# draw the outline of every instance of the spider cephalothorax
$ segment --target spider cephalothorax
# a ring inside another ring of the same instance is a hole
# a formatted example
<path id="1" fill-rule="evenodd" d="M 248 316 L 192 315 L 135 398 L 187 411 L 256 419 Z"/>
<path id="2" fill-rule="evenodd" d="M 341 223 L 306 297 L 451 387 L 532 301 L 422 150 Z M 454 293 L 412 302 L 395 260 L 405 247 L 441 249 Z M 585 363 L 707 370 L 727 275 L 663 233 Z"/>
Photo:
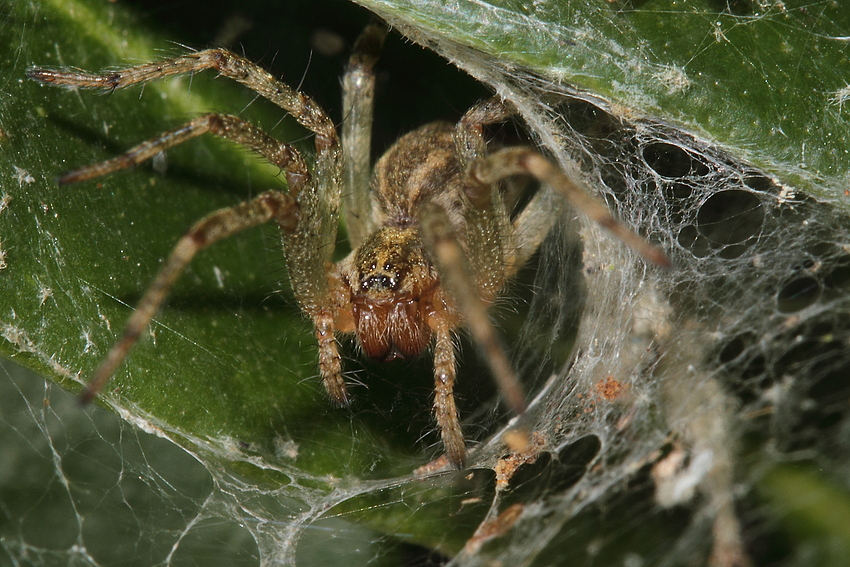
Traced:
<path id="1" fill-rule="evenodd" d="M 437 203 L 454 218 L 452 224 L 460 239 L 464 238 L 462 217 L 463 173 L 455 151 L 453 136 L 455 126 L 448 123 L 432 123 L 400 138 L 376 163 L 371 182 L 373 201 L 372 217 L 379 228 L 369 235 L 351 255 L 337 267 L 341 279 L 350 290 L 350 301 L 355 334 L 366 356 L 383 361 L 419 355 L 431 342 L 435 320 L 449 318 L 454 326 L 459 315 L 442 292 L 439 273 L 429 258 L 420 235 L 418 215 L 423 202 Z"/>
<path id="2" fill-rule="evenodd" d="M 383 361 L 414 356 L 429 348 L 433 349 L 435 386 L 434 414 L 450 461 L 459 468 L 467 455 L 453 394 L 456 369 L 453 333 L 465 326 L 482 349 L 508 403 L 518 412 L 525 406 L 520 387 L 486 314 L 487 307 L 534 252 L 557 218 L 555 201 L 565 198 L 656 263 L 666 263 L 663 253 L 612 219 L 603 204 L 592 198 L 536 150 L 510 147 L 488 155 L 483 126 L 506 121 L 515 113 L 510 105 L 494 98 L 475 105 L 456 123 L 430 123 L 400 138 L 371 169 L 369 161 L 374 79 L 372 70 L 386 30 L 371 24 L 359 39 L 343 79 L 345 118 L 342 141 L 328 115 L 312 100 L 240 56 L 223 49 L 210 49 L 102 75 L 69 70 L 30 69 L 29 76 L 44 83 L 111 90 L 172 75 L 211 69 L 241 83 L 281 107 L 315 134 L 316 160 L 311 170 L 295 147 L 279 141 L 239 117 L 210 113 L 145 143 L 116 158 L 66 174 L 59 182 L 82 182 L 141 162 L 168 148 L 204 133 L 216 134 L 255 151 L 284 171 L 290 190 L 265 192 L 248 202 L 214 212 L 194 225 L 177 245 L 128 322 L 123 336 L 107 355 L 81 397 L 90 400 L 120 364 L 158 309 L 176 278 L 197 252 L 217 241 L 264 222 L 276 221 L 281 229 L 293 292 L 306 316 L 313 321 L 319 351 L 318 366 L 329 397 L 340 405 L 349 402 L 335 333 L 354 333 L 365 355 Z M 519 213 L 511 217 L 500 195 L 499 180 L 518 174 L 535 176 L 543 185 Z M 353 253 L 336 264 L 331 263 L 341 201 L 344 206 Z"/>

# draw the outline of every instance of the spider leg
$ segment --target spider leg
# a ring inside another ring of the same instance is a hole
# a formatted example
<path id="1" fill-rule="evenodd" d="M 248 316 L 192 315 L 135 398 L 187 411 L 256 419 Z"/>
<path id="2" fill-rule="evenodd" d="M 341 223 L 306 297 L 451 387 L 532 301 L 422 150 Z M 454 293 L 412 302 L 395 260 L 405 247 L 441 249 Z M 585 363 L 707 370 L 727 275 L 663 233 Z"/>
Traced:
<path id="1" fill-rule="evenodd" d="M 111 349 L 80 396 L 80 402 L 84 404 L 92 399 L 116 370 L 149 323 L 163 301 L 172 285 L 197 252 L 220 240 L 247 229 L 275 219 L 284 227 L 293 227 L 297 221 L 298 207 L 296 201 L 288 194 L 276 191 L 269 191 L 258 196 L 251 201 L 215 212 L 198 222 L 180 239 L 154 281 L 147 290 L 128 321 L 121 338 Z"/>
<path id="2" fill-rule="evenodd" d="M 372 215 L 370 183 L 371 179 L 371 135 L 373 117 L 375 77 L 373 70 L 386 35 L 386 26 L 373 22 L 368 25 L 357 39 L 342 80 L 344 117 L 342 125 L 342 144 L 344 155 L 344 173 L 343 196 L 345 207 L 345 218 L 350 242 L 354 249 L 375 229 L 375 220 Z"/>
<path id="3" fill-rule="evenodd" d="M 423 206 L 420 218 L 420 228 L 424 243 L 440 272 L 441 282 L 448 290 L 455 306 L 462 313 L 465 324 L 482 350 L 493 375 L 497 382 L 506 402 L 513 411 L 521 414 L 525 409 L 525 398 L 519 381 L 487 313 L 488 305 L 482 297 L 482 292 L 470 268 L 469 262 L 445 211 L 437 205 L 429 204 Z M 436 385 L 440 386 L 439 378 Z"/>
<path id="4" fill-rule="evenodd" d="M 280 142 L 250 123 L 230 115 L 211 113 L 194 119 L 182 126 L 136 146 L 125 153 L 108 160 L 81 168 L 63 175 L 59 180 L 60 184 L 80 182 L 105 175 L 142 163 L 160 152 L 206 133 L 211 133 L 248 148 L 259 154 L 285 171 L 291 194 L 297 195 L 304 183 L 309 177 L 307 166 L 298 151 L 288 144 Z"/>
<path id="5" fill-rule="evenodd" d="M 557 194 L 546 186 L 542 186 L 535 194 L 513 221 L 513 245 L 505 261 L 506 275 L 509 279 L 514 276 L 518 270 L 522 268 L 538 249 L 557 221 L 565 208 L 563 197 Z"/>
<path id="6" fill-rule="evenodd" d="M 585 191 L 550 161 L 538 152 L 532 149 L 519 147 L 503 149 L 487 157 L 476 160 L 467 170 L 468 181 L 481 187 L 488 187 L 506 177 L 521 174 L 530 174 L 543 183 L 548 185 L 582 212 L 650 261 L 665 268 L 671 264 L 663 251 L 612 217 L 606 205 Z"/>
<path id="7" fill-rule="evenodd" d="M 199 72 L 208 69 L 216 69 L 223 75 L 243 84 L 290 113 L 301 124 L 316 134 L 316 146 L 319 151 L 338 144 L 336 129 L 328 116 L 312 99 L 278 80 L 261 67 L 242 57 L 222 48 L 214 48 L 187 54 L 157 62 L 144 64 L 129 68 L 99 74 L 70 69 L 31 68 L 27 72 L 28 77 L 41 82 L 61 86 L 85 88 L 100 88 L 108 91 L 175 75 Z"/>
<path id="8" fill-rule="evenodd" d="M 330 309 L 323 309 L 311 314 L 315 328 L 315 335 L 318 343 L 319 359 L 318 364 L 324 387 L 332 402 L 339 406 L 344 406 L 350 403 L 346 385 L 342 376 L 342 369 L 341 358 L 335 336 L 334 316 Z"/>
<path id="9" fill-rule="evenodd" d="M 502 123 L 506 121 L 516 114 L 514 108 L 497 96 L 495 96 L 480 102 L 468 110 L 457 124 L 454 137 L 455 145 L 462 169 L 465 170 L 471 162 L 478 158 L 485 156 L 487 151 L 483 128 L 487 125 Z"/>
<path id="10" fill-rule="evenodd" d="M 511 228 L 508 214 L 496 185 L 471 184 L 464 188 L 467 201 L 464 208 L 466 247 L 465 251 L 451 225 L 446 212 L 435 205 L 423 207 L 420 222 L 424 241 L 440 272 L 442 282 L 447 286 L 473 337 L 482 350 L 507 404 L 517 414 L 525 410 L 525 399 L 521 385 L 500 341 L 487 312 L 488 307 L 496 298 L 506 282 L 505 264 L 506 255 L 511 248 Z M 499 99 L 494 97 L 476 105 L 465 114 L 455 128 L 454 137 L 456 155 L 464 168 L 487 153 L 483 129 L 484 125 L 505 122 L 515 111 Z"/>
<path id="11" fill-rule="evenodd" d="M 451 463 L 458 469 L 462 468 L 467 455 L 458 412 L 453 392 L 456 372 L 455 347 L 452 338 L 450 325 L 444 320 L 433 321 L 432 328 L 435 332 L 436 338 L 434 350 L 435 389 L 434 412 L 446 453 Z"/>
<path id="12" fill-rule="evenodd" d="M 501 276 L 506 281 L 512 277 L 534 253 L 559 216 L 552 213 L 559 210 L 561 202 L 551 191 L 538 190 L 512 224 L 511 241 L 503 244 L 500 258 L 482 258 L 475 263 L 486 270 L 498 266 L 505 266 Z M 457 125 L 455 136 L 455 143 L 464 171 L 476 160 L 487 156 L 483 126 L 505 122 L 517 113 L 510 104 L 496 96 L 479 103 L 466 112 Z M 504 201 L 505 196 L 500 193 L 492 194 L 493 186 L 482 183 L 473 185 L 467 191 L 467 196 L 475 207 L 468 215 L 472 218 L 473 225 L 486 226 L 493 221 L 494 207 L 499 206 L 499 200 Z M 478 246 L 470 246 L 474 250 L 487 250 L 487 231 L 479 229 Z M 503 203 L 505 216 L 509 205 Z"/>
<path id="13" fill-rule="evenodd" d="M 471 261 L 485 271 L 490 270 L 497 266 L 503 266 L 500 275 L 507 282 L 535 252 L 558 217 L 557 211 L 561 208 L 561 200 L 550 191 L 540 189 L 513 222 L 510 242 L 503 241 L 498 258 L 485 257 Z M 456 127 L 455 138 L 456 149 L 465 171 L 477 159 L 486 157 L 486 142 L 482 126 L 504 122 L 516 114 L 515 109 L 496 95 L 479 103 L 466 112 Z M 493 185 L 474 184 L 466 193 L 473 206 L 467 214 L 473 225 L 481 227 L 473 238 L 479 240 L 469 248 L 480 251 L 489 249 L 486 227 L 494 222 L 494 214 L 498 216 L 495 208 L 506 198 L 500 191 L 492 195 Z M 501 203 L 505 209 L 503 214 L 507 216 L 507 204 Z"/>
<path id="14" fill-rule="evenodd" d="M 497 184 L 466 183 L 464 193 L 467 200 L 464 208 L 468 268 L 475 283 L 480 297 L 488 304 L 495 300 L 507 279 L 504 270 L 507 252 L 512 248 L 509 216 Z M 514 114 L 514 110 L 496 96 L 483 101 L 472 107 L 456 125 L 454 135 L 455 150 L 463 170 L 467 170 L 470 164 L 484 157 L 487 151 L 483 128 L 486 125 L 504 122 Z"/>

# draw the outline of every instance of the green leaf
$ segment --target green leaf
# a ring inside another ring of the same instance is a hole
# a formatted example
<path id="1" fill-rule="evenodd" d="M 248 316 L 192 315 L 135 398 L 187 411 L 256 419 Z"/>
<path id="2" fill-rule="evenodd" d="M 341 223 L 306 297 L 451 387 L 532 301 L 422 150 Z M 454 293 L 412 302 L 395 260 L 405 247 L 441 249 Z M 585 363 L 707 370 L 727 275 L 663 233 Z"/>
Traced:
<path id="1" fill-rule="evenodd" d="M 779 466 L 768 472 L 759 487 L 759 491 L 767 501 L 776 507 L 789 534 L 800 543 L 808 541 L 811 548 L 809 560 L 821 565 L 843 565 L 850 553 L 850 496 L 845 489 L 833 483 L 811 467 L 801 464 Z"/>
<path id="2" fill-rule="evenodd" d="M 776 2 L 749 0 L 733 2 L 660 0 L 651 2 L 562 0 L 529 3 L 506 0 L 455 3 L 450 9 L 440 1 L 365 0 L 361 3 L 451 56 L 451 45 L 461 45 L 492 55 L 509 73 L 512 66 L 533 70 L 546 79 L 566 82 L 601 96 L 631 113 L 637 111 L 681 125 L 685 130 L 714 141 L 798 188 L 825 197 L 842 196 L 850 168 L 850 105 L 845 104 L 850 96 L 850 13 L 841 2 Z M 476 63 L 460 55 L 457 63 L 474 71 Z"/>

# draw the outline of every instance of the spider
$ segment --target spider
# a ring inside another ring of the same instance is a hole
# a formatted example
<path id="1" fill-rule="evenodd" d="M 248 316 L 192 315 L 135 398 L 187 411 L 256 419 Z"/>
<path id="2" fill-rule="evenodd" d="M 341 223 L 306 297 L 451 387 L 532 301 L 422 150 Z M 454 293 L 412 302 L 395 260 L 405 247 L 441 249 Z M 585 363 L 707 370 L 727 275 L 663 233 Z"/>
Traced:
<path id="1" fill-rule="evenodd" d="M 353 333 L 365 356 L 382 361 L 412 357 L 432 348 L 435 383 L 434 415 L 449 462 L 462 468 L 467 452 L 453 393 L 457 373 L 453 333 L 465 326 L 482 349 L 508 404 L 518 413 L 525 409 L 523 392 L 486 312 L 488 307 L 532 255 L 555 222 L 551 199 L 564 198 L 657 264 L 666 264 L 664 253 L 613 219 L 604 205 L 586 193 L 537 150 L 513 146 L 488 154 L 484 126 L 508 121 L 516 113 L 510 104 L 494 97 L 474 105 L 456 124 L 435 121 L 403 136 L 371 168 L 370 141 L 374 93 L 374 69 L 387 29 L 375 22 L 367 26 L 355 45 L 343 78 L 343 106 L 346 112 L 341 139 L 333 122 L 317 103 L 246 59 L 222 48 L 214 48 L 112 72 L 93 74 L 70 69 L 30 68 L 29 78 L 54 85 L 111 90 L 179 74 L 214 69 L 278 105 L 314 134 L 315 162 L 311 170 L 299 151 L 238 117 L 216 113 L 200 116 L 117 157 L 64 174 L 58 183 L 81 182 L 136 165 L 169 148 L 208 132 L 250 149 L 283 170 L 289 190 L 269 190 L 244 203 L 216 211 L 199 221 L 180 239 L 127 322 L 123 335 L 108 353 L 80 396 L 83 403 L 90 401 L 120 365 L 160 307 L 174 281 L 200 250 L 246 229 L 271 221 L 279 223 L 293 292 L 303 312 L 314 324 L 320 376 L 331 400 L 340 405 L 349 404 L 336 335 Z M 512 219 L 498 185 L 502 178 L 530 174 L 544 185 Z M 331 262 L 342 203 L 353 251 L 339 263 Z"/>

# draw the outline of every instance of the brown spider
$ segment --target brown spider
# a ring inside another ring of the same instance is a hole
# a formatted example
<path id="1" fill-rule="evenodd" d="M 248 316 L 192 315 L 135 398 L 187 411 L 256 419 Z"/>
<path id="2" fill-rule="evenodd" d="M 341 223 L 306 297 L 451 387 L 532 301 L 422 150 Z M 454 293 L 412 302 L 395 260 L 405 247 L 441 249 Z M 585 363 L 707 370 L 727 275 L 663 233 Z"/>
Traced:
<path id="1" fill-rule="evenodd" d="M 365 355 L 382 361 L 415 356 L 433 344 L 435 377 L 434 413 L 449 460 L 458 468 L 464 464 L 466 449 L 453 394 L 456 368 L 453 332 L 465 325 L 482 348 L 509 404 L 518 413 L 524 409 L 524 395 L 487 315 L 487 308 L 537 248 L 554 223 L 552 199 L 564 197 L 652 261 L 665 265 L 666 259 L 660 251 L 613 219 L 604 205 L 588 195 L 536 150 L 510 147 L 488 156 L 482 127 L 508 120 L 514 113 L 510 105 L 494 98 L 475 105 L 457 124 L 430 123 L 400 138 L 371 168 L 369 164 L 374 82 L 373 68 L 386 32 L 381 26 L 372 23 L 359 38 L 343 79 L 345 118 L 341 143 L 332 120 L 312 99 L 286 85 L 255 64 L 224 49 L 210 49 L 114 72 L 91 74 L 68 69 L 29 69 L 28 77 L 42 82 L 70 87 L 116 89 L 173 75 L 212 69 L 244 85 L 281 107 L 315 135 L 316 158 L 312 172 L 298 151 L 239 118 L 222 114 L 206 114 L 112 159 L 65 174 L 59 183 L 84 181 L 143 162 L 159 152 L 207 132 L 249 148 L 283 170 L 289 192 L 270 190 L 247 202 L 215 212 L 198 222 L 181 238 L 128 321 L 124 334 L 109 352 L 80 397 L 83 402 L 91 400 L 123 361 L 162 303 L 174 281 L 199 250 L 245 229 L 274 220 L 279 224 L 293 291 L 303 311 L 314 322 L 320 374 L 331 400 L 340 405 L 349 403 L 335 333 L 354 333 Z M 540 190 L 512 221 L 497 185 L 501 178 L 529 173 L 551 189 Z M 353 253 L 332 265 L 341 200 L 344 206 Z"/>

